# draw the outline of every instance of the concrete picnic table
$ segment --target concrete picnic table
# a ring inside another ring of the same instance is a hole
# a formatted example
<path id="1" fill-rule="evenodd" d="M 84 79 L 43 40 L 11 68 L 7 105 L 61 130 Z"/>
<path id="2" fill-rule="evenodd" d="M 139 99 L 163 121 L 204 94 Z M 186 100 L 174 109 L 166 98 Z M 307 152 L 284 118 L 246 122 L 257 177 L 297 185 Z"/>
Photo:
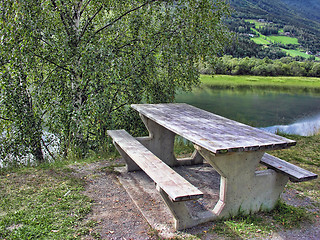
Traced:
<path id="1" fill-rule="evenodd" d="M 137 153 L 139 147 L 132 144 L 133 140 L 126 140 L 127 144 L 123 144 L 125 138 L 117 138 L 116 132 L 110 132 L 121 155 L 125 156 L 129 171 L 143 169 L 157 184 L 157 188 L 170 210 L 175 220 L 176 229 L 188 228 L 199 224 L 217 219 L 236 215 L 240 212 L 246 214 L 264 210 L 269 210 L 274 207 L 288 180 L 303 181 L 314 179 L 316 175 L 270 155 L 265 153 L 268 150 L 284 149 L 296 145 L 295 141 L 234 121 L 186 104 L 132 104 L 132 108 L 138 111 L 149 132 L 149 136 L 135 138 L 141 144 L 158 159 L 149 167 L 147 153 L 134 157 Z M 166 167 L 171 167 L 185 165 L 201 164 L 205 160 L 221 175 L 219 200 L 214 208 L 194 216 L 189 211 L 185 201 L 203 196 L 199 190 L 185 183 L 178 176 L 175 184 L 176 177 L 170 177 L 176 174 Z M 194 143 L 195 151 L 191 158 L 178 160 L 174 154 L 174 142 L 176 134 Z M 164 181 L 165 176 L 157 177 L 157 173 L 162 171 L 169 172 L 170 182 Z M 257 167 L 262 163 L 270 169 L 257 171 Z M 184 189 L 188 192 L 179 198 L 175 193 Z M 161 162 L 168 166 L 153 168 Z M 145 156 L 145 160 L 141 160 Z"/>

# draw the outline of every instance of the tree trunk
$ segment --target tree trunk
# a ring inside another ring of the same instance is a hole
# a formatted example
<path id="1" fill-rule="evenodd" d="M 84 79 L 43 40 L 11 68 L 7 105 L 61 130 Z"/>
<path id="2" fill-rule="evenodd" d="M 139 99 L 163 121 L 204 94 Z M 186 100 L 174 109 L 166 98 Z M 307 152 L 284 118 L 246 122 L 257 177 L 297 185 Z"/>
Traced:
<path id="1" fill-rule="evenodd" d="M 40 164 L 45 162 L 45 160 L 43 154 L 41 143 L 41 136 L 36 138 L 33 141 L 32 153 L 35 158 L 36 162 Z"/>

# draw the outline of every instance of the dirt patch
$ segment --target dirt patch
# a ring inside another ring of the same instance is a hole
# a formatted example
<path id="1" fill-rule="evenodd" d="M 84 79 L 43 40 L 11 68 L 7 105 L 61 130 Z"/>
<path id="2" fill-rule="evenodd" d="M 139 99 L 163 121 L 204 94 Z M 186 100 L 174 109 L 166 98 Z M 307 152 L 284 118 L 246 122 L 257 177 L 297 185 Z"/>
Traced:
<path id="1" fill-rule="evenodd" d="M 108 161 L 103 161 L 82 165 L 75 165 L 71 166 L 75 176 L 84 179 L 86 183 L 84 194 L 91 198 L 93 201 L 92 213 L 84 221 L 93 221 L 97 223 L 91 228 L 90 233 L 82 239 L 145 239 L 159 239 L 158 233 L 152 229 L 117 178 L 117 173 L 109 166 L 123 164 L 122 159 L 118 159 L 112 162 Z M 305 239 L 316 240 L 320 239 L 320 222 L 318 217 L 313 224 L 308 223 L 302 224 L 302 228 L 273 233 L 269 239 Z M 282 197 L 288 204 L 296 206 L 303 206 L 310 211 L 320 215 L 319 208 L 319 204 L 314 205 L 311 199 L 299 197 L 299 193 L 294 190 L 286 190 Z M 212 223 L 208 223 L 188 230 L 188 234 L 197 235 L 201 234 L 201 239 L 225 239 L 223 236 L 211 233 L 202 234 L 212 227 Z M 181 237 L 181 231 L 174 234 Z"/>
<path id="2" fill-rule="evenodd" d="M 152 235 L 150 227 L 136 207 L 125 190 L 120 184 L 116 177 L 116 173 L 109 171 L 110 161 L 102 161 L 96 163 L 72 166 L 75 176 L 79 177 L 86 180 L 86 185 L 84 193 L 93 200 L 92 212 L 85 221 L 91 220 L 98 223 L 91 229 L 90 235 L 87 236 L 83 239 L 94 239 L 98 238 L 103 239 L 156 239 Z M 118 160 L 112 164 L 122 163 Z"/>

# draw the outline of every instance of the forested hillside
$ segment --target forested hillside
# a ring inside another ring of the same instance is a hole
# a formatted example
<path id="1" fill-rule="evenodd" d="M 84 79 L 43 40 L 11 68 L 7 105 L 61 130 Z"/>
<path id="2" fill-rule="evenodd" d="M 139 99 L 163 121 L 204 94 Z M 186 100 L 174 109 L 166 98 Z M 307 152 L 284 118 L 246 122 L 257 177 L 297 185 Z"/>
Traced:
<path id="1" fill-rule="evenodd" d="M 233 10 L 232 17 L 226 20 L 228 26 L 230 30 L 236 33 L 235 39 L 231 47 L 226 48 L 226 53 L 236 57 L 256 57 L 261 58 L 268 57 L 272 59 L 278 59 L 287 55 L 295 57 L 299 60 L 305 58 L 315 60 L 320 60 L 320 24 L 320 16 L 318 13 L 320 9 L 320 0 L 314 0 L 300 1 L 296 0 L 292 1 L 286 0 L 230 0 L 230 4 Z"/>
<path id="2" fill-rule="evenodd" d="M 303 17 L 320 22 L 320 1 L 318 0 L 281 0 L 282 2 L 286 4 L 297 13 L 298 13 Z"/>

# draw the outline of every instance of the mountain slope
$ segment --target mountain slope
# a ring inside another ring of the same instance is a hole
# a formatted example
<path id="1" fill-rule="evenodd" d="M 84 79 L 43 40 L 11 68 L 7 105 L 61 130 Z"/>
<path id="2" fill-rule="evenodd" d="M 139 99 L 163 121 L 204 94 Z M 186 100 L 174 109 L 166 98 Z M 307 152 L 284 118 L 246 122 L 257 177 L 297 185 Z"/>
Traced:
<path id="1" fill-rule="evenodd" d="M 320 17 L 320 0 L 229 0 L 231 7 L 233 8 L 232 17 L 226 20 L 230 30 L 236 32 L 240 40 L 233 43 L 233 48 L 227 49 L 227 53 L 237 57 L 253 56 L 261 58 L 267 56 L 273 59 L 282 57 L 286 54 L 293 56 L 299 56 L 305 58 L 311 58 L 316 57 L 317 61 L 320 54 L 320 20 L 316 20 Z M 295 40 L 295 43 L 290 43 L 286 40 Z M 255 51 L 251 51 L 248 47 L 251 43 L 251 48 Z"/>
<path id="2" fill-rule="evenodd" d="M 229 1 L 234 10 L 235 10 L 233 15 L 236 17 L 249 18 L 263 18 L 269 21 L 274 21 L 285 24 L 289 24 L 301 28 L 303 28 L 315 34 L 320 36 L 320 22 L 314 21 L 314 16 L 315 14 L 319 15 L 316 9 L 320 9 L 320 5 L 319 0 L 309 0 L 305 1 L 293 0 L 231 0 Z M 307 5 L 309 1 L 310 5 Z M 308 14 L 309 12 L 314 14 Z"/>
<path id="3" fill-rule="evenodd" d="M 296 12 L 300 14 L 302 17 L 310 19 L 316 21 L 320 23 L 320 0 L 280 0 L 287 5 Z"/>

